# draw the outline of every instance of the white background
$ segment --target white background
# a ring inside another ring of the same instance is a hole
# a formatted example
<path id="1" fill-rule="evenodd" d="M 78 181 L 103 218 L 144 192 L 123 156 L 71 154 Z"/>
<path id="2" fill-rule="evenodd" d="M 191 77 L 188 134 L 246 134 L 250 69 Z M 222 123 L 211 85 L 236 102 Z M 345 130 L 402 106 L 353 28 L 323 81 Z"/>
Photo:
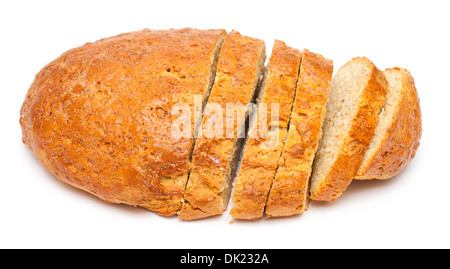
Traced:
<path id="1" fill-rule="evenodd" d="M 2 1 L 0 5 L 0 113 L 1 119 L 0 144 L 0 248 L 450 248 L 450 221 L 449 130 L 450 21 L 448 1 L 275 1 L 172 1 L 149 2 L 117 1 L 28 1 Z M 334 61 L 335 71 L 347 61 L 356 56 L 367 56 L 381 69 L 396 66 L 407 68 L 414 77 L 421 101 L 423 120 L 423 136 L 416 157 L 400 175 L 387 181 L 354 182 L 335 203 L 312 203 L 308 211 L 299 216 L 257 221 L 233 221 L 228 212 L 219 217 L 190 222 L 159 216 L 143 209 L 122 205 L 109 204 L 93 196 L 61 182 L 45 170 L 31 153 L 22 143 L 19 122 L 19 110 L 25 94 L 35 75 L 42 67 L 68 49 L 105 37 L 145 28 L 157 29 L 180 28 L 185 27 L 235 29 L 245 35 L 265 39 L 269 52 L 274 39 L 279 39 L 294 47 L 320 53 Z"/>

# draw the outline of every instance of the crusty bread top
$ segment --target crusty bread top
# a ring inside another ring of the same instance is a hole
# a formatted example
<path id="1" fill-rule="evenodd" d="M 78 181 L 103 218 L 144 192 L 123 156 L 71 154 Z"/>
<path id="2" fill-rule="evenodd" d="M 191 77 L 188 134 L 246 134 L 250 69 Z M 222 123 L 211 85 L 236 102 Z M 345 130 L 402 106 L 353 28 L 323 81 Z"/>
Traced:
<path id="1" fill-rule="evenodd" d="M 297 49 L 291 48 L 281 41 L 275 40 L 272 50 L 265 82 L 260 94 L 259 106 L 264 106 L 267 110 L 265 116 L 257 113 L 265 114 L 263 110 L 254 112 L 254 115 L 250 128 L 243 154 L 241 163 L 234 187 L 233 200 L 233 207 L 230 213 L 236 219 L 257 219 L 263 216 L 265 204 L 270 187 L 276 171 L 277 165 L 284 143 L 294 98 L 296 85 L 302 53 Z M 278 105 L 278 115 L 275 115 L 275 110 L 272 111 L 272 104 Z M 275 122 L 272 116 L 278 117 L 278 121 Z"/>
<path id="2" fill-rule="evenodd" d="M 332 81 L 323 130 L 323 135 L 314 161 L 311 179 L 310 196 L 311 200 L 330 201 L 337 199 L 352 181 L 363 159 L 366 150 L 374 133 L 379 113 L 384 102 L 387 90 L 387 82 L 383 74 L 371 61 L 364 57 L 355 57 L 338 70 Z"/>
<path id="3" fill-rule="evenodd" d="M 383 110 L 373 138 L 365 155 L 364 160 L 359 169 L 355 179 L 388 179 L 398 174 L 411 160 L 414 156 L 419 145 L 422 131 L 421 112 L 418 95 L 413 78 L 407 70 L 402 68 L 390 68 L 383 72 L 388 82 L 388 92 Z"/>
<path id="4" fill-rule="evenodd" d="M 30 147 L 46 167 L 59 178 L 68 183 L 91 193 L 107 201 L 145 207 L 163 215 L 174 215 L 180 207 L 185 180 L 183 176 L 188 170 L 192 137 L 178 138 L 171 137 L 171 123 L 174 118 L 171 114 L 171 109 L 175 103 L 184 103 L 193 108 L 194 94 L 203 95 L 207 88 L 215 53 L 225 35 L 225 30 L 199 30 L 187 28 L 178 30 L 142 30 L 103 39 L 68 51 L 46 66 L 39 72 L 29 90 L 21 110 L 21 122 L 24 143 Z"/>
<path id="5" fill-rule="evenodd" d="M 207 136 L 204 128 L 201 136 L 196 139 L 192 157 L 192 167 L 184 196 L 184 202 L 178 217 L 184 220 L 192 220 L 222 213 L 227 202 L 228 181 L 230 171 L 237 160 L 233 158 L 235 154 L 236 144 L 239 132 L 243 130 L 245 119 L 239 118 L 233 121 L 233 129 L 231 135 L 225 127 L 226 117 L 223 117 L 224 128 L 220 130 L 211 137 Z M 206 106 L 213 104 L 220 106 L 225 113 L 227 104 L 240 104 L 244 106 L 251 102 L 257 85 L 264 67 L 265 55 L 265 41 L 241 35 L 238 31 L 232 31 L 226 36 L 219 58 L 215 82 Z M 205 110 L 202 122 L 203 127 L 209 127 L 208 123 L 214 121 L 215 113 L 207 114 Z"/>
<path id="6" fill-rule="evenodd" d="M 308 196 L 309 187 L 308 180 L 311 172 L 311 168 L 321 135 L 321 127 L 325 113 L 326 106 L 333 72 L 333 62 L 319 54 L 311 52 L 305 48 L 303 53 L 301 66 L 297 84 L 297 89 L 293 109 L 290 120 L 288 135 L 279 163 L 276 175 L 268 199 L 265 212 L 267 217 L 287 216 L 301 213 L 308 208 L 309 201 Z"/>

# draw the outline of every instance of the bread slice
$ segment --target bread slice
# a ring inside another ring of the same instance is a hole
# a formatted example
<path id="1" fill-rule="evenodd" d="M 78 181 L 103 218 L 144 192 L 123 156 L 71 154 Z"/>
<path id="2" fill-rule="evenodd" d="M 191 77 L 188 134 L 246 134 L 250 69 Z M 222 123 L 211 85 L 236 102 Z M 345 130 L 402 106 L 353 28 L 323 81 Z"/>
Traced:
<path id="1" fill-rule="evenodd" d="M 171 135 L 172 122 L 179 117 L 172 113 L 173 104 L 182 103 L 190 110 L 194 110 L 194 97 L 206 98 L 213 84 L 217 60 L 222 43 L 226 35 L 226 30 L 202 30 L 185 28 L 166 30 L 152 30 L 146 29 L 110 37 L 69 50 L 43 68 L 36 76 L 23 103 L 20 122 L 22 127 L 24 143 L 33 151 L 46 168 L 62 181 L 93 194 L 106 201 L 143 207 L 162 215 L 174 215 L 181 208 L 181 201 L 189 169 L 189 153 L 193 144 L 193 136 L 188 133 L 185 137 L 177 138 Z M 188 124 L 193 124 L 198 113 L 191 113 L 187 120 Z"/>
<path id="2" fill-rule="evenodd" d="M 333 71 L 333 62 L 319 54 L 314 53 L 305 49 L 303 52 L 302 60 L 293 109 L 290 119 L 288 136 L 278 166 L 275 178 L 273 182 L 267 202 L 265 213 L 267 217 L 276 217 L 287 216 L 301 213 L 307 209 L 309 204 L 309 179 L 311 172 L 311 168 L 321 135 L 321 128 L 325 113 Z"/>
<path id="3" fill-rule="evenodd" d="M 296 85 L 302 53 L 297 49 L 291 48 L 281 41 L 275 40 L 272 50 L 265 82 L 257 99 L 259 108 L 250 122 L 250 127 L 239 169 L 234 186 L 233 198 L 233 207 L 230 212 L 234 219 L 257 219 L 263 216 L 265 204 L 284 144 L 292 106 L 295 94 Z M 272 118 L 272 115 L 279 119 Z"/>
<path id="4" fill-rule="evenodd" d="M 342 194 L 355 176 L 362 161 L 366 150 L 374 134 L 379 114 L 384 103 L 387 90 L 387 82 L 382 72 L 370 61 L 364 57 L 355 57 L 338 70 L 332 81 L 325 119 L 323 127 L 323 135 L 320 141 L 318 150 L 314 161 L 311 179 L 310 196 L 311 200 L 328 201 L 333 201 Z"/>
<path id="5" fill-rule="evenodd" d="M 244 107 L 253 100 L 259 81 L 264 73 L 265 51 L 265 43 L 261 40 L 240 35 L 237 31 L 232 31 L 226 36 L 219 58 L 215 82 L 208 101 L 202 121 L 202 131 L 196 141 L 192 157 L 192 167 L 184 195 L 184 202 L 178 217 L 184 220 L 191 220 L 221 214 L 227 207 L 231 191 L 231 184 L 234 177 L 243 140 L 245 136 L 245 123 L 248 116 L 248 111 L 244 111 L 245 116 L 234 119 L 234 113 L 228 113 L 224 116 L 216 109 L 214 113 L 207 114 L 208 106 L 226 110 L 227 104 Z M 223 119 L 224 126 L 228 121 L 233 123 L 231 132 L 226 128 L 220 128 L 219 132 L 211 135 L 211 130 L 205 130 L 206 126 L 217 126 L 211 123 L 219 119 Z"/>
<path id="6" fill-rule="evenodd" d="M 418 96 L 413 77 L 406 69 L 396 67 L 387 69 L 383 72 L 388 82 L 388 92 L 374 135 L 357 173 L 354 179 L 387 179 L 396 175 L 412 160 L 419 145 L 422 131 L 421 112 Z"/>

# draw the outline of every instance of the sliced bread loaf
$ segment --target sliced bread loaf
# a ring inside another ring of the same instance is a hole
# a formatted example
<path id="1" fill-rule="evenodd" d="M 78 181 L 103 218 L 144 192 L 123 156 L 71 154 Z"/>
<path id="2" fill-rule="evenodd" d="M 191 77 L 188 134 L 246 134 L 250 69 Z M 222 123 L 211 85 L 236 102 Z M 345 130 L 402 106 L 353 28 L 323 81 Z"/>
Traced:
<path id="1" fill-rule="evenodd" d="M 321 55 L 311 52 L 306 49 L 303 52 L 300 72 L 297 85 L 297 89 L 292 113 L 290 119 L 288 135 L 278 166 L 275 178 L 268 198 L 265 212 L 267 217 L 272 217 L 287 216 L 301 213 L 308 208 L 309 200 L 308 196 L 309 182 L 313 160 L 316 152 L 321 134 L 321 127 L 325 114 L 326 105 L 328 98 L 331 81 L 333 73 L 333 65 L 332 61 L 325 58 Z"/>
<path id="2" fill-rule="evenodd" d="M 342 194 L 355 176 L 362 162 L 366 150 L 374 134 L 379 114 L 384 103 L 387 90 L 387 81 L 382 72 L 370 61 L 364 57 L 358 57 L 351 60 L 338 70 L 332 81 L 325 119 L 323 127 L 323 133 L 313 165 L 313 171 L 311 177 L 310 198 L 314 200 L 327 201 L 333 201 Z"/>
<path id="3" fill-rule="evenodd" d="M 191 220 L 221 214 L 227 207 L 231 191 L 232 180 L 235 174 L 241 147 L 245 136 L 245 123 L 248 116 L 248 111 L 244 111 L 244 116 L 235 118 L 235 112 L 226 111 L 227 103 L 235 107 L 242 105 L 241 108 L 253 101 L 258 84 L 264 72 L 265 54 L 265 43 L 261 40 L 244 36 L 233 30 L 226 37 L 220 54 L 215 81 L 205 111 L 202 121 L 202 132 L 196 140 L 192 156 L 192 167 L 184 194 L 184 202 L 178 217 L 184 220 Z M 220 122 L 221 118 L 224 125 L 232 122 L 231 129 L 221 126 L 213 130 L 204 130 Z M 208 113 L 208 107 L 213 109 Z"/>
<path id="4" fill-rule="evenodd" d="M 272 50 L 265 82 L 258 97 L 259 107 L 250 123 L 250 129 L 246 142 L 238 174 L 236 178 L 232 200 L 234 205 L 230 212 L 234 219 L 257 219 L 263 216 L 265 205 L 272 181 L 275 175 L 277 165 L 284 143 L 294 98 L 301 57 L 301 52 L 297 49 L 291 48 L 281 41 L 275 40 Z M 278 117 L 278 121 L 274 121 L 273 116 Z M 278 108 L 278 115 L 274 114 Z"/>
<path id="5" fill-rule="evenodd" d="M 365 154 L 364 159 L 354 179 L 388 179 L 398 174 L 413 158 L 418 147 L 422 132 L 421 111 L 418 97 L 414 81 L 410 73 L 406 69 L 398 68 L 391 68 L 383 72 L 388 82 L 388 92 L 375 132 L 374 136 Z"/>

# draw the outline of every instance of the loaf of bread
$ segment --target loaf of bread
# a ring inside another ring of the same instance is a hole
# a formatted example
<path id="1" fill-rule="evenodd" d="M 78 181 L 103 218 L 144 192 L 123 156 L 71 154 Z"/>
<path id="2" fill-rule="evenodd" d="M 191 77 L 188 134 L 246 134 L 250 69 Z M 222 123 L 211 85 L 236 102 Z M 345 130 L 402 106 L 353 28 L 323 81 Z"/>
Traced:
<path id="1" fill-rule="evenodd" d="M 234 203 L 230 214 L 237 219 L 256 219 L 299 214 L 308 208 L 309 200 L 333 201 L 342 194 L 353 179 L 385 179 L 394 177 L 414 158 L 421 137 L 422 123 L 418 94 L 411 74 L 404 68 L 392 68 L 381 71 L 366 57 L 356 57 L 341 67 L 332 78 L 333 62 L 307 50 L 299 51 L 276 39 L 266 68 L 265 41 L 220 29 L 204 30 L 185 28 L 181 29 L 136 31 L 98 40 L 67 51 L 39 71 L 26 94 L 20 113 L 23 143 L 34 153 L 45 168 L 61 180 L 111 203 L 119 203 L 142 207 L 165 216 L 177 215 L 181 220 L 193 220 L 221 214 L 228 208 L 229 199 Z M 261 129 L 262 109 L 265 105 L 269 116 Z M 278 111 L 272 109 L 272 104 L 278 105 Z"/>

